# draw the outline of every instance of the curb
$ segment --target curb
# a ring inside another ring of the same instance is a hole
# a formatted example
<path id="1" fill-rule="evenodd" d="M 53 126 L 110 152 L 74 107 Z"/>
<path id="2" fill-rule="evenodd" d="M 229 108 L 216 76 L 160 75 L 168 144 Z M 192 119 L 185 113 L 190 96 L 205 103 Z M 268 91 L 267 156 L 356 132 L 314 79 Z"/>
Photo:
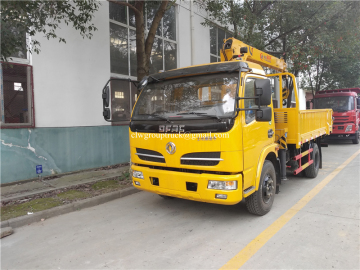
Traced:
<path id="1" fill-rule="evenodd" d="M 44 189 L 37 191 L 31 192 L 27 194 L 22 194 L 18 196 L 6 197 L 1 199 L 2 202 L 9 202 L 9 201 L 25 199 L 25 198 L 42 194 L 49 192 L 51 192 L 64 189 L 66 188 L 70 188 L 76 186 L 86 184 L 90 184 L 95 182 L 102 181 L 110 180 L 116 177 L 118 177 L 121 175 L 114 175 L 116 176 L 106 177 L 100 178 L 91 180 L 89 181 L 71 185 L 67 186 L 53 188 L 53 187 L 47 188 L 49 189 Z"/>
<path id="2" fill-rule="evenodd" d="M 49 209 L 29 215 L 22 216 L 1 222 L 0 228 L 4 228 L 7 227 L 18 228 L 22 226 L 41 221 L 41 219 L 46 219 L 68 213 L 87 208 L 102 204 L 107 202 L 133 194 L 142 191 L 132 187 L 130 187 L 125 189 L 109 193 L 86 199 L 79 201 L 74 202 L 70 204 L 60 206 Z"/>

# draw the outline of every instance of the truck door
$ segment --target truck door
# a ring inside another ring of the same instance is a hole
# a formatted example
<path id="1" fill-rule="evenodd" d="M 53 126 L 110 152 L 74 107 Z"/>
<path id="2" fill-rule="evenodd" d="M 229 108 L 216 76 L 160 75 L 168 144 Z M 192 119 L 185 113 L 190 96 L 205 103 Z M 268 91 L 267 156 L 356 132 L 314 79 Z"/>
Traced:
<path id="1" fill-rule="evenodd" d="M 244 172 L 244 189 L 248 188 L 254 185 L 256 176 L 256 172 L 262 150 L 268 145 L 274 142 L 275 127 L 273 119 L 269 122 L 257 122 L 255 119 L 256 110 L 246 110 L 242 112 L 243 134 Z M 244 97 L 254 97 L 254 82 L 256 78 L 265 79 L 262 76 L 250 75 L 245 77 L 245 82 L 242 95 Z M 253 109 L 258 107 L 255 103 L 255 99 L 244 99 L 242 105 L 244 109 L 251 108 Z M 272 104 L 270 105 L 272 109 Z"/>

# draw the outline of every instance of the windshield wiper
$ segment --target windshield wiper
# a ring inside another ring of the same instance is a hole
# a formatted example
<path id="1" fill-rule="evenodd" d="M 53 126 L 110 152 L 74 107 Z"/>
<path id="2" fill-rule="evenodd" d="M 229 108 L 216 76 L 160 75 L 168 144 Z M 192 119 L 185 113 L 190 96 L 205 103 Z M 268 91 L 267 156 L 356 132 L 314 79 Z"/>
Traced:
<path id="1" fill-rule="evenodd" d="M 149 75 L 148 77 L 157 82 L 160 82 L 160 80 L 153 77 L 154 76 Z"/>
<path id="2" fill-rule="evenodd" d="M 176 115 L 190 115 L 205 116 L 209 118 L 218 119 L 220 122 L 221 120 L 222 119 L 218 117 L 220 116 L 215 115 L 211 115 L 206 113 L 194 112 L 187 112 L 183 113 L 179 113 Z"/>

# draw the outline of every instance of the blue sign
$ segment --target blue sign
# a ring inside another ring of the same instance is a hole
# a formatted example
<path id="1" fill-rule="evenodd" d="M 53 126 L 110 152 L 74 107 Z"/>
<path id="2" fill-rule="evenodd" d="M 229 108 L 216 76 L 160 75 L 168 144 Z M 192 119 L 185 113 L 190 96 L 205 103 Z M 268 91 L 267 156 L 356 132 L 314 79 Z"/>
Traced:
<path id="1" fill-rule="evenodd" d="M 36 173 L 39 174 L 43 173 L 42 166 L 43 165 L 37 165 L 36 168 Z"/>

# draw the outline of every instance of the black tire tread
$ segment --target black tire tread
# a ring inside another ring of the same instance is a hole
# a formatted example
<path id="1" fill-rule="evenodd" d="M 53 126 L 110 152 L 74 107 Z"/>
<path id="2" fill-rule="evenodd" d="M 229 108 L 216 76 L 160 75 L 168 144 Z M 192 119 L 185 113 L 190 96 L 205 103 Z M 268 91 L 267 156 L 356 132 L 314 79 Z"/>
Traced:
<path id="1" fill-rule="evenodd" d="M 352 140 L 353 144 L 359 144 L 359 132 L 356 132 L 355 135 L 355 139 Z"/>
<path id="2" fill-rule="evenodd" d="M 318 173 L 319 169 L 318 167 L 316 171 L 315 161 L 315 159 L 313 163 L 304 170 L 306 178 L 316 178 L 316 177 Z M 314 158 L 317 152 L 319 152 L 319 151 L 318 147 L 316 143 L 314 143 L 314 149 L 312 153 L 314 154 L 312 156 L 314 160 Z"/>
<path id="3" fill-rule="evenodd" d="M 261 208 L 261 202 L 260 200 L 262 199 L 261 194 L 259 197 L 259 190 L 244 199 L 245 200 L 247 209 L 250 213 L 261 216 L 266 214 L 271 210 L 271 206 L 269 210 L 265 210 Z M 275 183 L 275 188 L 276 186 L 276 176 L 275 169 L 271 161 L 267 160 L 265 160 L 262 171 L 260 180 L 259 185 L 262 185 L 263 174 L 266 169 L 267 171 L 267 167 L 271 168 L 275 177 L 273 180 Z"/>

